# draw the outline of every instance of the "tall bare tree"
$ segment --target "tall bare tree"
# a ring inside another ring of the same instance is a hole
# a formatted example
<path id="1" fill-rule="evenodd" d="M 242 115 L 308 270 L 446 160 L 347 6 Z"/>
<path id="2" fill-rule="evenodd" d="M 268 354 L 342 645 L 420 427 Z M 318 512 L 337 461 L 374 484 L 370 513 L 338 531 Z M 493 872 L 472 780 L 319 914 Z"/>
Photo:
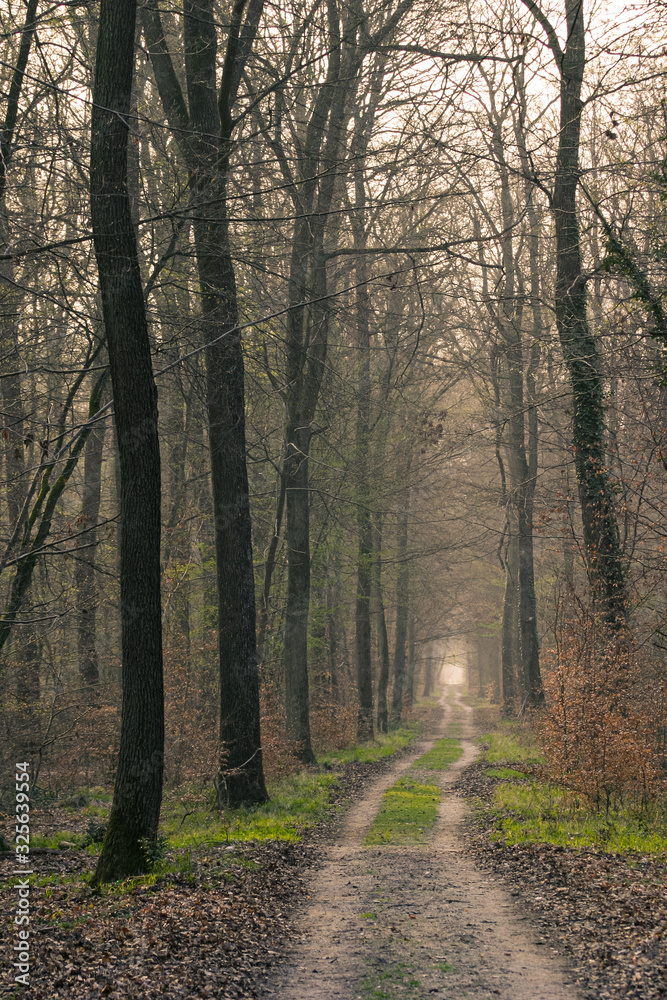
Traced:
<path id="1" fill-rule="evenodd" d="M 90 184 L 92 225 L 110 367 L 120 466 L 120 571 L 123 687 L 121 734 L 113 802 L 103 846 L 94 877 L 97 884 L 145 871 L 147 862 L 144 840 L 155 841 L 161 804 L 164 757 L 164 721 L 160 581 L 160 511 L 161 487 L 156 394 L 135 233 L 127 184 L 128 117 L 133 83 L 136 0 L 101 0 L 93 95 Z"/>

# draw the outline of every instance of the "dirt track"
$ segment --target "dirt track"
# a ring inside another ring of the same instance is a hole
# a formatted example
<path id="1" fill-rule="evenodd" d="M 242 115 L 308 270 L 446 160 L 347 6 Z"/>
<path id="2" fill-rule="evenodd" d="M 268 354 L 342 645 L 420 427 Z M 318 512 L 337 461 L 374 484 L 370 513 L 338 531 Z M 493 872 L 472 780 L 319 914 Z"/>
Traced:
<path id="1" fill-rule="evenodd" d="M 329 849 L 326 861 L 313 877 L 309 900 L 297 922 L 294 949 L 261 996 L 290 1000 L 417 998 L 445 996 L 450 1000 L 496 996 L 508 1000 L 575 1000 L 577 993 L 560 958 L 531 926 L 531 919 L 493 876 L 477 869 L 463 839 L 466 803 L 449 791 L 460 771 L 476 757 L 474 712 L 460 701 L 456 688 L 455 702 L 443 696 L 444 718 L 438 730 L 368 789 L 363 799 L 351 809 Z M 428 844 L 415 847 L 361 846 L 387 788 L 442 736 L 462 734 L 462 759 L 441 775 L 443 794 L 437 822 Z"/>

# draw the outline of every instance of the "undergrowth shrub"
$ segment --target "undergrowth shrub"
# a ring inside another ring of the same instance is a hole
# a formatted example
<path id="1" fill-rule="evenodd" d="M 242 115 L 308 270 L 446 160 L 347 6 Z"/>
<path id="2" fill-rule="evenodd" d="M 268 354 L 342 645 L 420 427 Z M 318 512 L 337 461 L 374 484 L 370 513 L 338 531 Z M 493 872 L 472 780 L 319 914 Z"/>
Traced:
<path id="1" fill-rule="evenodd" d="M 564 787 L 585 795 L 595 808 L 642 808 L 666 793 L 662 736 L 667 718 L 667 687 L 664 670 L 636 647 L 627 630 L 613 631 L 589 610 L 579 608 L 576 618 L 562 619 L 557 627 L 554 644 L 545 657 L 544 683 L 547 709 L 536 719 L 536 729 L 547 763 L 544 769 L 546 776 Z"/>

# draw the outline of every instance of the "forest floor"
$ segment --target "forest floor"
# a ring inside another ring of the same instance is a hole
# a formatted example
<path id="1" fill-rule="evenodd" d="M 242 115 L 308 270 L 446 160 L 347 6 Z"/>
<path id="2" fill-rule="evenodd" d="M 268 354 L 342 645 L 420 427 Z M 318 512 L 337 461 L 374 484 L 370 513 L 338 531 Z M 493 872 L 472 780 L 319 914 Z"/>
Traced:
<path id="1" fill-rule="evenodd" d="M 423 729 L 430 738 L 383 762 L 346 764 L 337 779 L 333 795 L 354 805 L 330 827 L 317 830 L 300 843 L 259 842 L 203 845 L 192 856 L 187 870 L 99 895 L 91 891 L 83 877 L 96 862 L 88 852 L 69 850 L 31 857 L 35 885 L 31 890 L 31 986 L 13 986 L 10 924 L 16 901 L 8 880 L 14 868 L 11 858 L 1 858 L 3 947 L 0 957 L 1 996 L 40 1000 L 99 997 L 177 1000 L 256 998 L 283 1000 L 362 1000 L 501 997 L 505 1000 L 652 1000 L 667 998 L 667 865 L 655 859 L 535 845 L 499 848 L 465 798 L 488 799 L 490 781 L 478 759 L 480 735 L 489 728 L 489 712 L 467 707 L 458 697 L 443 699 L 444 713 L 432 711 Z M 457 737 L 464 753 L 438 775 L 442 790 L 435 824 L 424 843 L 363 845 L 386 791 L 442 736 Z"/>

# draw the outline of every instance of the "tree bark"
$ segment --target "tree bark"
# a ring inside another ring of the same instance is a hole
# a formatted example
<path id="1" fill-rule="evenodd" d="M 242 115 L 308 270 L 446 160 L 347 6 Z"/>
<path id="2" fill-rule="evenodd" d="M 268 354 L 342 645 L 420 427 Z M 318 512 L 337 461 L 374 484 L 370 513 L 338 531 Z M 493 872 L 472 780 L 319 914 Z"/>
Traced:
<path id="1" fill-rule="evenodd" d="M 522 690 L 517 673 L 520 662 L 519 635 L 519 596 L 518 592 L 519 550 L 517 534 L 510 528 L 510 536 L 505 557 L 505 586 L 503 604 L 501 653 L 501 665 L 504 714 L 510 716 L 516 713 L 518 699 L 522 699 Z"/>
<path id="2" fill-rule="evenodd" d="M 123 695 L 121 733 L 113 802 L 107 831 L 93 881 L 98 884 L 145 871 L 147 862 L 143 840 L 156 840 L 162 793 L 164 753 L 164 726 L 160 586 L 160 458 L 157 419 L 157 403 L 136 242 L 127 187 L 128 116 L 133 80 L 136 0 L 101 0 L 92 112 L 91 145 L 91 217 L 111 375 L 120 465 L 120 586 Z"/>
<path id="3" fill-rule="evenodd" d="M 409 607 L 409 566 L 407 558 L 408 528 L 407 510 L 399 514 L 397 530 L 397 558 L 398 564 L 397 591 L 397 603 L 394 660 L 393 664 L 394 680 L 390 718 L 391 729 L 400 726 L 403 713 L 404 688 L 405 684 L 407 627 Z"/>
<path id="4" fill-rule="evenodd" d="M 429 643 L 424 649 L 424 682 L 423 697 L 426 698 L 430 697 L 433 688 L 434 670 L 433 643 Z"/>
<path id="5" fill-rule="evenodd" d="M 370 436 L 371 386 L 370 375 L 370 302 L 367 284 L 366 258 L 361 251 L 356 263 L 356 319 L 359 360 L 358 367 L 358 391 L 356 435 L 357 509 L 357 530 L 358 538 L 355 648 L 359 705 L 357 725 L 357 740 L 361 742 L 373 740 L 373 712 L 371 646 L 371 618 L 372 532 L 368 467 Z M 363 176 L 360 168 L 357 173 L 357 187 L 363 190 L 358 193 L 357 208 L 364 205 Z M 363 230 L 363 218 L 359 227 Z M 357 238 L 354 243 L 363 242 Z"/>
<path id="6" fill-rule="evenodd" d="M 406 709 L 410 709 L 413 705 L 414 699 L 415 672 L 416 666 L 415 651 L 414 616 L 410 611 L 408 618 L 407 633 L 407 666 L 404 704 Z"/>
<path id="7" fill-rule="evenodd" d="M 586 281 L 582 266 L 579 223 L 576 200 L 579 177 L 579 153 L 582 109 L 581 92 L 586 60 L 584 10 L 584 0 L 565 0 L 567 39 L 565 49 L 561 49 L 556 33 L 539 7 L 531 0 L 523 0 L 546 32 L 560 75 L 560 130 L 552 204 L 556 231 L 556 276 L 555 309 L 559 338 L 570 380 L 573 401 L 572 438 L 582 518 L 584 547 L 589 578 L 594 602 L 608 624 L 615 628 L 623 627 L 626 616 L 626 583 L 610 478 L 605 462 L 603 383 L 597 343 L 588 323 Z"/>
<path id="8" fill-rule="evenodd" d="M 385 734 L 388 730 L 388 713 L 387 694 L 389 681 L 390 667 L 389 647 L 382 587 L 382 517 L 378 514 L 373 533 L 374 556 L 373 571 L 374 600 L 375 608 L 379 667 L 376 715 L 378 731 Z"/>
<path id="9" fill-rule="evenodd" d="M 312 428 L 320 392 L 328 346 L 329 310 L 325 300 L 327 292 L 327 268 L 323 242 L 340 164 L 346 125 L 349 118 L 348 88 L 353 81 L 351 53 L 345 44 L 345 65 L 342 71 L 339 12 L 336 0 L 327 0 L 327 18 L 330 46 L 327 74 L 318 91 L 307 128 L 299 170 L 303 183 L 292 196 L 300 214 L 295 223 L 290 266 L 290 311 L 287 324 L 286 405 L 286 451 L 283 466 L 286 483 L 286 540 L 288 563 L 287 605 L 285 615 L 285 667 L 287 734 L 296 743 L 298 757 L 306 764 L 314 761 L 310 735 L 307 648 L 310 583 L 309 518 L 309 481 L 308 466 Z"/>
<path id="10" fill-rule="evenodd" d="M 315 763 L 310 734 L 310 707 L 307 645 L 310 598 L 310 539 L 308 458 L 310 433 L 308 428 L 298 428 L 295 420 L 289 430 L 290 442 L 284 464 L 285 475 L 288 476 L 286 490 L 286 508 L 287 514 L 286 537 L 288 555 L 287 600 L 285 615 L 285 674 L 286 730 L 289 739 L 293 741 L 298 758 L 304 763 Z"/>
<path id="11" fill-rule="evenodd" d="M 215 533 L 220 685 L 220 777 L 230 804 L 267 800 L 263 771 L 261 745 L 255 597 L 245 427 L 245 380 L 235 275 L 230 246 L 227 196 L 234 125 L 231 114 L 243 70 L 264 4 L 239 0 L 233 6 L 220 86 L 217 85 L 217 33 L 212 0 L 185 0 L 183 7 L 184 51 L 188 100 L 187 106 L 166 44 L 158 11 L 142 9 L 143 25 L 163 107 L 191 174 L 193 222 L 201 298 L 206 362 L 206 388 Z"/>
<path id="12" fill-rule="evenodd" d="M 79 674 L 81 684 L 89 698 L 99 679 L 99 665 L 96 636 L 96 620 L 98 600 L 95 557 L 98 534 L 97 528 L 101 499 L 101 479 L 105 425 L 103 422 L 91 431 L 85 448 L 83 494 L 79 518 L 82 528 L 87 529 L 84 537 L 87 548 L 78 561 L 75 573 L 75 583 L 77 595 L 77 627 Z"/>
<path id="13" fill-rule="evenodd" d="M 507 437 L 505 443 L 508 462 L 510 486 L 509 500 L 515 510 L 518 553 L 518 621 L 520 636 L 520 660 L 525 694 L 532 705 L 539 705 L 544 699 L 540 672 L 536 598 L 535 594 L 532 515 L 537 466 L 535 407 L 530 410 L 532 419 L 530 441 L 533 446 L 528 459 L 526 444 L 526 426 L 524 380 L 524 356 L 521 330 L 524 311 L 523 306 L 517 303 L 517 267 L 513 243 L 515 221 L 508 167 L 505 158 L 501 128 L 497 125 L 493 142 L 494 153 L 500 176 L 502 225 L 503 281 L 503 296 L 498 312 L 500 329 L 503 341 L 506 376 Z"/>
<path id="14" fill-rule="evenodd" d="M 373 560 L 373 530 L 371 516 L 371 494 L 368 470 L 371 434 L 371 349 L 370 328 L 371 304 L 368 286 L 366 223 L 367 206 L 365 172 L 365 158 L 372 131 L 384 73 L 386 57 L 379 56 L 373 73 L 368 104 L 363 113 L 359 112 L 355 115 L 355 140 L 352 144 L 352 154 L 356 167 L 354 178 L 355 190 L 354 210 L 351 215 L 354 246 L 358 253 L 355 262 L 356 290 L 356 323 L 358 362 L 357 412 L 356 425 L 357 523 L 358 546 L 357 557 L 356 632 L 355 639 L 358 695 L 359 701 L 357 728 L 357 738 L 361 742 L 373 739 L 372 645 L 371 640 L 371 599 Z"/>

